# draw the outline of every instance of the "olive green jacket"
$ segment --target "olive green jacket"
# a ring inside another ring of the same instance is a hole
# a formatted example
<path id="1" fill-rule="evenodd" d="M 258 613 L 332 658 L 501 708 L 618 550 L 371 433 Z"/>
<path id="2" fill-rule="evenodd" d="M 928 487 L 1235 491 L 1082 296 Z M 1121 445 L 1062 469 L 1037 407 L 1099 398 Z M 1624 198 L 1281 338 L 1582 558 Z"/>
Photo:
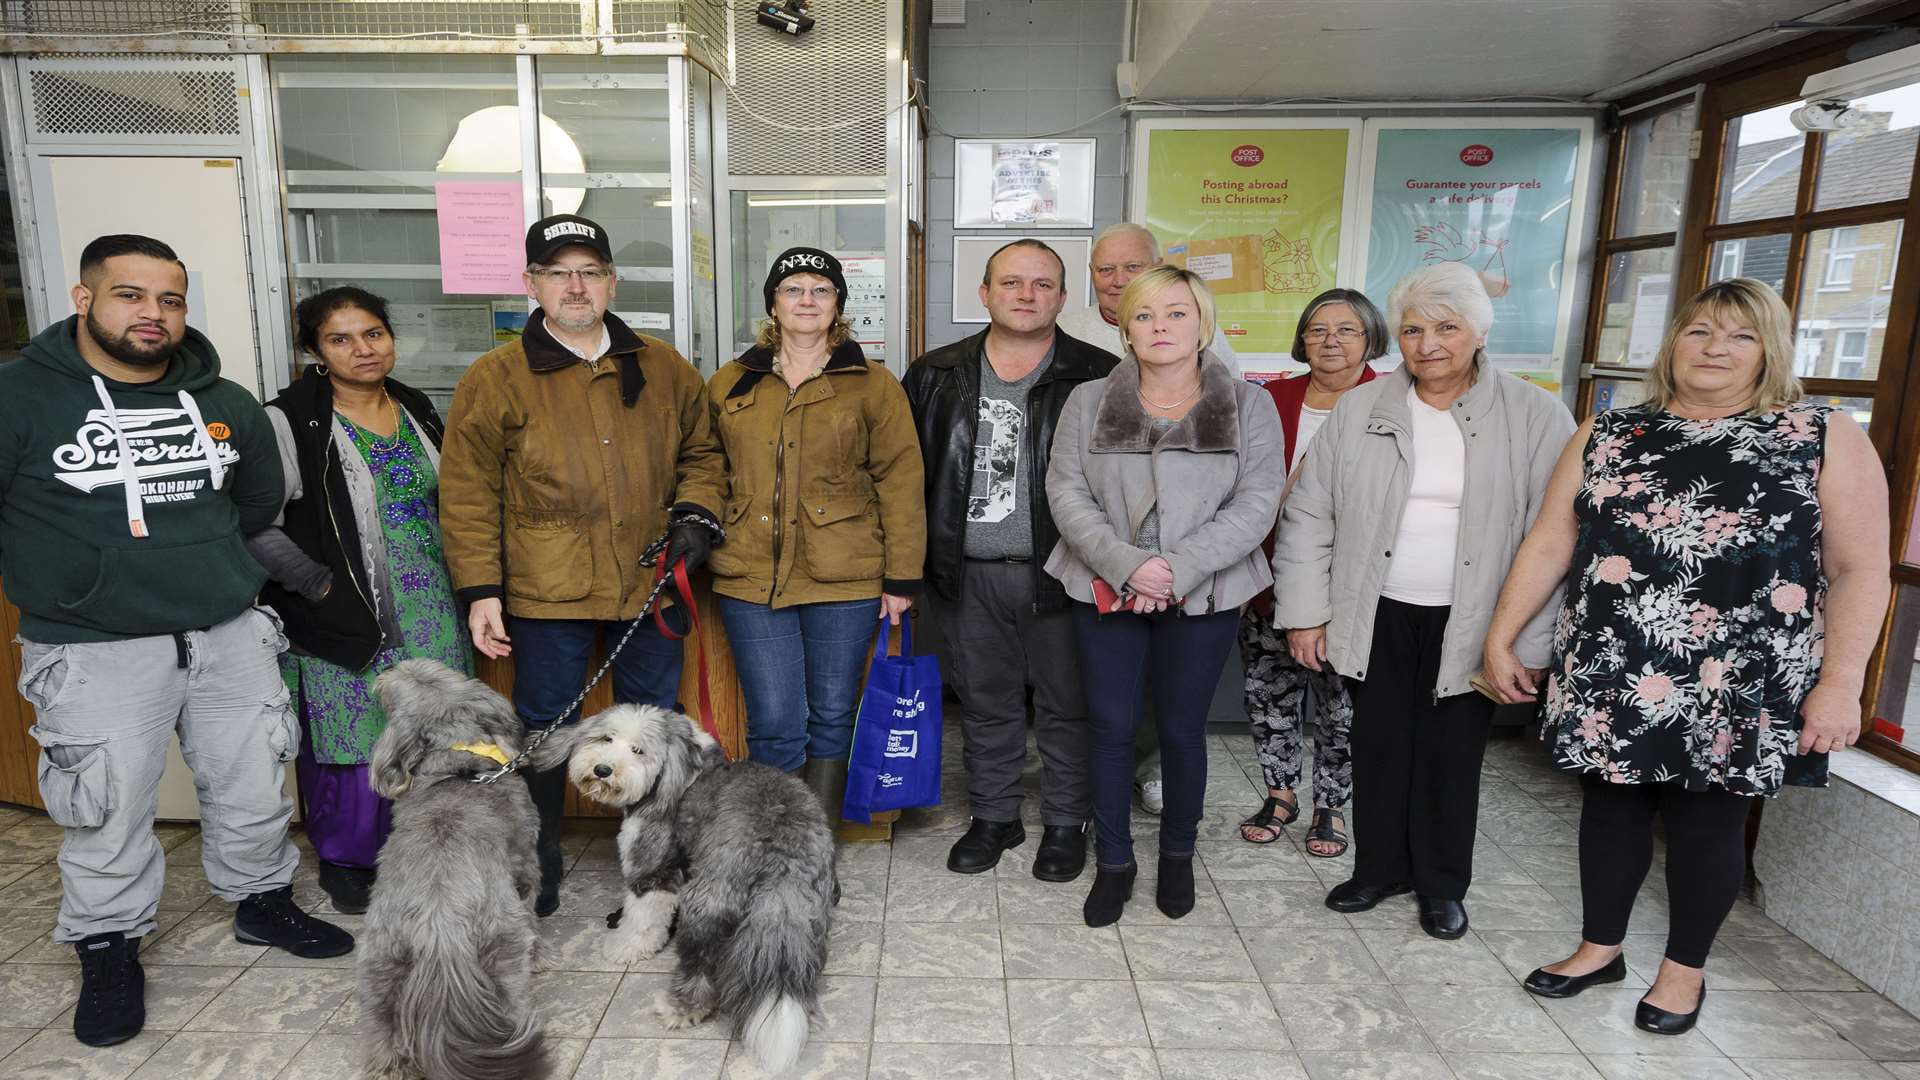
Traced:
<path id="1" fill-rule="evenodd" d="M 500 346 L 478 358 L 461 379 L 450 410 L 442 452 L 440 495 L 445 557 L 461 601 L 503 596 L 507 612 L 521 617 L 609 620 L 635 618 L 651 586 L 651 571 L 639 564 L 645 547 L 664 532 L 670 512 L 682 508 L 718 520 L 726 466 L 712 431 L 701 376 L 670 344 L 636 334 L 611 314 L 605 319 L 612 348 L 591 365 L 553 339 L 538 311 L 529 317 L 523 339 Z"/>
<path id="2" fill-rule="evenodd" d="M 926 541 L 922 460 L 909 403 L 899 381 L 882 365 L 867 361 L 855 342 L 837 346 L 822 372 L 792 392 L 772 367 L 772 353 L 756 347 L 720 369 L 707 385 L 712 425 L 726 453 L 725 543 L 714 550 L 710 563 L 717 595 L 779 607 L 816 602 L 870 599 L 883 592 L 910 597 L 919 591 Z"/>

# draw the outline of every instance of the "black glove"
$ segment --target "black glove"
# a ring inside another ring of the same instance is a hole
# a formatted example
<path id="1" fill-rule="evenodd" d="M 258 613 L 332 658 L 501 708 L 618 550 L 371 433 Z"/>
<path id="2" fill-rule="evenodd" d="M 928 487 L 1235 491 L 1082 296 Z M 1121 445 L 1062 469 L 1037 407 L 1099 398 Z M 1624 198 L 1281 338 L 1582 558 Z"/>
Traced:
<path id="1" fill-rule="evenodd" d="M 703 565 L 709 558 L 713 544 L 713 534 L 705 523 L 698 521 L 682 521 L 672 526 L 669 531 L 669 541 L 664 555 L 665 563 L 670 572 L 675 564 L 684 558 L 689 574 Z"/>

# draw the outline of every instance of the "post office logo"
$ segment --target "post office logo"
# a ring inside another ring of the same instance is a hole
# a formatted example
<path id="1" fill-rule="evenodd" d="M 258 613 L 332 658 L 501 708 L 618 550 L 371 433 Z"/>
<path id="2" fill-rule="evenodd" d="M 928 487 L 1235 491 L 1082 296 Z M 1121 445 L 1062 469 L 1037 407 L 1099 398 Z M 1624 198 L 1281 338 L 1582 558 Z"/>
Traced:
<path id="1" fill-rule="evenodd" d="M 1264 151 L 1258 146 L 1251 144 L 1244 144 L 1235 148 L 1231 154 L 1231 160 L 1235 165 L 1243 167 L 1252 167 L 1261 163 L 1264 159 Z"/>
<path id="2" fill-rule="evenodd" d="M 1472 167 L 1480 167 L 1491 163 L 1494 157 L 1494 152 L 1492 148 L 1484 144 L 1473 144 L 1465 147 L 1460 153 L 1460 159 L 1463 164 Z"/>

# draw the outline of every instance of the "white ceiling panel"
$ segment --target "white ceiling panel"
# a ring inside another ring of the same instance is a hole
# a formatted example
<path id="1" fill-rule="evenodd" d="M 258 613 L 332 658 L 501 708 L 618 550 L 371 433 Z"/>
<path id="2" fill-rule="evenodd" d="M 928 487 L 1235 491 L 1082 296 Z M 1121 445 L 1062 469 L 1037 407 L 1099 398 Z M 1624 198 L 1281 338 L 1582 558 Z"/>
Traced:
<path id="1" fill-rule="evenodd" d="M 1792 38 L 1768 28 L 1779 20 L 1856 18 L 1893 0 L 1636 0 L 1138 0 L 1134 55 L 1141 99 L 1251 101 L 1302 97 L 1389 101 L 1532 97 L 1589 99 L 1672 64 L 1708 54 L 1738 40 L 1749 53 Z"/>

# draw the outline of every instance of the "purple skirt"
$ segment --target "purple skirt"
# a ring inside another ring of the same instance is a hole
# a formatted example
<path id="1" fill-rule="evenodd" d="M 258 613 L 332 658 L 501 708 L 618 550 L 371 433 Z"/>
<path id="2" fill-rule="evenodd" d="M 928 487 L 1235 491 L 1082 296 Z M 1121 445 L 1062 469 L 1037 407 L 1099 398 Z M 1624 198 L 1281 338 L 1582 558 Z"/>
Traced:
<path id="1" fill-rule="evenodd" d="M 368 764 L 320 764 L 314 757 L 311 740 L 303 738 L 296 768 L 305 831 L 320 860 L 350 867 L 374 869 L 379 850 L 392 827 L 392 803 L 371 791 Z"/>

